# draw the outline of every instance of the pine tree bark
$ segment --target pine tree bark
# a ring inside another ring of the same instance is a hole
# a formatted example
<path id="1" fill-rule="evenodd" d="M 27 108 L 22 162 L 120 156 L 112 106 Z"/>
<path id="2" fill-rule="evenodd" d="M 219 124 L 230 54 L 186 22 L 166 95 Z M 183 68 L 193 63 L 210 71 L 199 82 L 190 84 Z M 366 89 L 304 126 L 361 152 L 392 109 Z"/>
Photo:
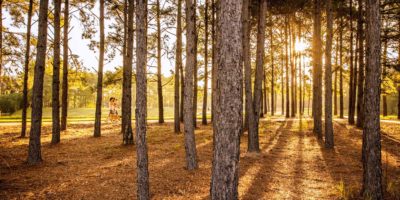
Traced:
<path id="1" fill-rule="evenodd" d="M 294 24 L 289 26 L 291 38 L 290 53 L 290 60 L 291 66 L 290 64 L 291 70 L 291 81 L 290 85 L 291 91 L 291 117 L 295 117 L 296 113 L 296 92 L 295 79 L 296 75 L 295 64 L 295 45 L 296 41 L 295 32 L 295 26 Z M 291 17 L 292 20 L 289 20 L 294 22 L 294 13 Z"/>
<path id="2" fill-rule="evenodd" d="M 321 0 L 314 0 L 314 6 L 313 15 L 314 19 L 313 34 L 313 54 L 312 56 L 313 68 L 313 111 L 314 127 L 313 132 L 318 135 L 318 139 L 322 139 L 322 119 L 321 121 L 322 113 L 322 87 L 321 89 L 322 81 L 322 57 L 320 52 L 322 52 L 321 31 Z"/>
<path id="3" fill-rule="evenodd" d="M 176 50 L 175 71 L 175 83 L 174 85 L 175 89 L 174 94 L 174 129 L 175 133 L 179 133 L 180 131 L 180 90 L 179 92 L 180 86 L 180 71 L 182 67 L 182 20 L 181 22 L 182 14 L 182 0 L 178 0 L 177 3 L 177 26 L 176 33 L 177 37 Z"/>
<path id="4" fill-rule="evenodd" d="M 48 0 L 40 0 L 39 14 L 38 37 L 36 59 L 35 67 L 34 72 L 34 79 L 32 92 L 32 102 L 31 125 L 31 129 L 30 134 L 28 154 L 27 163 L 33 165 L 40 163 L 42 161 L 41 152 L 41 130 L 42 118 L 43 96 L 43 86 L 46 58 L 47 37 L 48 17 Z"/>
<path id="5" fill-rule="evenodd" d="M 31 31 L 33 7 L 33 0 L 29 0 L 29 5 L 27 22 L 26 47 L 24 65 L 24 69 L 23 90 L 23 100 L 22 113 L 21 138 L 23 138 L 26 136 L 27 118 L 28 98 L 28 79 L 30 55 L 31 32 Z"/>
<path id="6" fill-rule="evenodd" d="M 158 99 L 159 119 L 159 123 L 164 123 L 164 109 L 163 100 L 162 81 L 162 74 L 161 67 L 162 69 L 161 62 L 161 33 L 160 14 L 160 0 L 157 0 L 156 3 L 156 12 L 157 32 L 157 85 Z"/>
<path id="7" fill-rule="evenodd" d="M 284 33 L 285 37 L 285 63 L 286 81 L 286 118 L 288 118 L 290 117 L 289 106 L 290 108 L 289 85 L 289 42 L 288 33 L 289 35 L 288 25 L 289 23 L 288 16 L 285 16 L 285 29 Z"/>
<path id="8" fill-rule="evenodd" d="M 198 35 L 196 27 L 197 23 L 196 16 L 196 6 L 197 0 L 196 2 L 195 0 L 193 10 L 194 8 L 194 18 L 193 20 L 195 28 L 194 43 L 194 47 L 193 51 L 195 56 L 194 59 L 193 79 L 194 80 L 193 85 L 193 125 L 195 130 L 197 126 L 197 120 L 198 94 L 198 74 L 197 57 L 198 39 Z"/>
<path id="9" fill-rule="evenodd" d="M 257 33 L 257 38 L 256 61 L 256 68 L 254 84 L 254 95 L 253 99 L 254 119 L 255 123 L 251 124 L 255 127 L 251 128 L 252 132 L 251 133 L 249 128 L 249 143 L 248 152 L 259 152 L 259 123 L 261 108 L 262 100 L 261 102 L 262 94 L 262 83 L 264 75 L 264 66 L 265 48 L 264 50 L 265 42 L 265 31 L 266 17 L 267 5 L 266 0 L 262 0 L 260 5 L 260 9 L 258 14 Z"/>
<path id="10" fill-rule="evenodd" d="M 384 41 L 383 53 L 382 58 L 383 56 L 382 62 L 383 60 L 382 66 L 383 64 L 382 77 L 382 83 L 386 81 L 387 71 L 387 66 L 386 68 L 387 62 L 387 51 L 388 47 L 387 36 L 387 31 L 385 31 L 384 34 Z M 384 87 L 383 89 L 382 99 L 383 101 L 383 116 L 387 116 L 388 115 L 387 102 L 387 95 Z"/>
<path id="11" fill-rule="evenodd" d="M 354 89 L 354 76 L 354 61 L 353 42 L 354 38 L 353 29 L 353 0 L 349 0 L 350 2 L 350 17 L 349 21 L 350 25 L 350 48 L 349 46 L 350 52 L 350 67 L 349 94 L 348 123 L 350 124 L 354 124 L 355 120 L 354 119 L 354 111 L 353 102 L 355 102 L 354 97 L 355 97 L 353 93 Z"/>
<path id="12" fill-rule="evenodd" d="M 365 106 L 365 122 L 363 130 L 363 171 L 364 169 L 363 178 L 363 195 L 364 199 L 383 199 L 382 177 L 381 160 L 380 116 L 380 84 L 381 80 L 380 73 L 380 53 L 381 49 L 380 40 L 380 17 L 379 0 L 366 0 L 366 21 L 367 25 L 366 32 L 366 38 L 367 58 L 364 103 L 368 102 L 368 106 Z"/>
<path id="13" fill-rule="evenodd" d="M 195 108 L 194 105 L 194 73 L 196 62 L 196 39 L 195 6 L 195 0 L 186 0 L 186 29 L 187 34 L 186 39 L 187 39 L 186 46 L 186 56 L 185 77 L 184 100 L 184 123 L 185 145 L 186 155 L 187 169 L 190 170 L 196 169 L 198 167 L 197 162 L 197 158 L 195 138 L 194 129 L 195 128 L 194 123 Z"/>
<path id="14" fill-rule="evenodd" d="M 337 96 L 338 90 L 337 92 L 338 73 L 339 67 L 338 67 L 339 47 L 339 37 L 337 37 L 335 47 L 335 62 L 334 79 L 334 92 L 333 90 L 334 98 L 334 116 L 337 116 L 338 114 Z"/>
<path id="15" fill-rule="evenodd" d="M 333 31 L 332 0 L 327 0 L 326 4 L 327 20 L 327 30 L 325 56 L 326 60 L 325 65 L 326 65 L 325 72 L 325 147 L 329 149 L 334 148 L 334 138 L 332 118 L 332 58 L 331 53 L 332 55 L 332 49 Z"/>
<path id="16" fill-rule="evenodd" d="M 104 55 L 104 49 L 105 51 L 104 44 L 105 40 L 104 31 L 104 0 L 100 0 L 100 41 L 99 62 L 98 71 L 97 90 L 96 107 L 95 116 L 95 120 L 94 137 L 100 137 L 101 135 L 101 116 L 102 110 L 101 112 L 102 107 L 103 79 L 103 75 Z"/>
<path id="17" fill-rule="evenodd" d="M 272 16 L 271 18 L 271 26 L 269 30 L 270 34 L 270 47 L 271 65 L 271 116 L 274 116 L 275 112 L 275 74 L 274 57 L 273 40 L 273 33 Z"/>
<path id="18" fill-rule="evenodd" d="M 203 125 L 207 125 L 207 115 L 208 87 L 208 0 L 205 0 L 205 41 L 204 56 L 205 60 L 204 84 L 203 102 L 202 113 L 202 123 Z"/>
<path id="19" fill-rule="evenodd" d="M 52 92 L 52 139 L 51 143 L 56 144 L 60 142 L 60 101 L 59 97 L 60 83 L 60 43 L 61 33 L 60 35 L 61 29 L 60 25 L 61 13 L 61 0 L 54 0 L 54 39 L 53 48 L 54 52 L 53 57 L 53 69 Z"/>
<path id="20" fill-rule="evenodd" d="M 215 32 L 216 20 L 216 5 L 217 7 L 215 0 L 211 0 L 212 7 L 211 16 L 212 14 L 211 21 L 211 32 L 212 42 L 211 40 L 212 48 L 212 55 L 211 78 L 211 121 L 213 121 L 214 115 L 214 106 L 215 108 L 214 94 L 216 82 L 216 66 L 215 68 L 216 62 L 216 57 L 215 59 L 216 51 L 216 36 Z"/>
<path id="21" fill-rule="evenodd" d="M 345 118 L 344 117 L 344 103 L 343 84 L 343 18 L 341 15 L 340 19 L 339 32 L 339 60 L 340 64 L 339 73 L 339 99 L 340 105 L 339 114 L 341 119 Z"/>
<path id="22" fill-rule="evenodd" d="M 123 143 L 126 145 L 133 144 L 133 136 L 131 114 L 132 116 L 132 79 L 133 57 L 134 30 L 133 26 L 134 10 L 134 0 L 129 0 L 128 5 L 127 27 L 126 40 L 126 51 L 125 60 L 123 68 L 123 82 L 122 113 L 122 123 Z"/>
<path id="23" fill-rule="evenodd" d="M 67 126 L 68 105 L 68 52 L 69 48 L 68 43 L 69 21 L 69 0 L 65 0 L 64 5 L 64 17 L 63 38 L 63 77 L 62 84 L 61 115 L 61 129 L 62 131 L 66 130 Z"/>
<path id="24" fill-rule="evenodd" d="M 242 18 L 243 36 L 242 40 L 243 52 L 243 65 L 244 69 L 245 101 L 245 121 L 244 126 L 248 133 L 254 133 L 255 130 L 253 130 L 254 126 L 254 112 L 252 104 L 253 104 L 252 80 L 251 69 L 251 63 L 250 40 L 250 36 L 251 32 L 250 23 L 250 7 L 249 1 L 243 1 L 242 10 Z M 248 141 L 248 147 L 251 147 L 250 141 Z"/>
<path id="25" fill-rule="evenodd" d="M 218 74 L 217 80 L 216 91 L 216 105 L 220 105 L 215 108 L 214 139 L 214 147 L 212 175 L 210 195 L 211 199 L 238 199 L 239 162 L 240 144 L 240 135 L 242 132 L 242 114 L 243 107 L 242 90 L 243 84 L 242 52 L 243 48 L 242 37 L 242 1 L 219 0 L 220 5 L 217 28 L 218 32 L 217 36 L 219 50 L 217 54 Z M 262 4 L 266 4 L 266 0 L 262 0 Z"/>
<path id="26" fill-rule="evenodd" d="M 148 158 L 146 137 L 147 129 L 147 124 L 146 120 L 147 114 L 147 78 L 146 74 L 147 68 L 147 17 L 148 13 L 147 8 L 147 0 L 136 0 L 137 11 L 136 12 L 136 24 L 137 38 L 136 42 L 137 70 L 136 99 L 136 108 L 135 112 L 136 116 L 136 140 L 137 150 L 136 148 L 137 156 L 137 199 L 141 200 L 145 200 L 150 199 L 149 184 Z"/>
<path id="27" fill-rule="evenodd" d="M 358 80 L 357 101 L 357 117 L 356 126 L 360 128 L 362 128 L 364 123 L 364 105 L 363 101 L 364 91 L 364 67 L 365 69 L 364 62 L 364 40 L 363 19 L 363 0 L 358 0 L 359 7 L 358 12 L 358 27 L 357 29 L 359 37 L 358 44 L 358 56 L 359 62 L 358 60 L 359 65 L 358 74 Z"/>

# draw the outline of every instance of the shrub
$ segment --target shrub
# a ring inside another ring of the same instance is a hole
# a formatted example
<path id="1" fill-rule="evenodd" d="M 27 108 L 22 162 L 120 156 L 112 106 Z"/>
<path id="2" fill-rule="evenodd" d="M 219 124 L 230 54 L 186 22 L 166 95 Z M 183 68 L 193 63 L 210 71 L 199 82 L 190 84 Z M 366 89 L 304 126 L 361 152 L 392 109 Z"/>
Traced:
<path id="1" fill-rule="evenodd" d="M 12 94 L 11 94 L 0 96 L 0 111 L 3 113 L 9 113 L 11 114 L 22 108 L 22 94 L 16 93 Z"/>

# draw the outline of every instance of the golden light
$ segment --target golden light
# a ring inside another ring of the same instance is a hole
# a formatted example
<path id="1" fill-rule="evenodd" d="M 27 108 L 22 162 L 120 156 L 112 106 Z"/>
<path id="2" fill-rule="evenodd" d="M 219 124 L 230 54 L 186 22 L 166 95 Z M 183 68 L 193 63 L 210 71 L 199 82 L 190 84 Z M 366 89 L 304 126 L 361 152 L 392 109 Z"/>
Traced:
<path id="1" fill-rule="evenodd" d="M 295 46 L 296 51 L 302 52 L 303 51 L 306 49 L 307 49 L 307 44 L 302 40 L 298 41 L 296 41 Z"/>

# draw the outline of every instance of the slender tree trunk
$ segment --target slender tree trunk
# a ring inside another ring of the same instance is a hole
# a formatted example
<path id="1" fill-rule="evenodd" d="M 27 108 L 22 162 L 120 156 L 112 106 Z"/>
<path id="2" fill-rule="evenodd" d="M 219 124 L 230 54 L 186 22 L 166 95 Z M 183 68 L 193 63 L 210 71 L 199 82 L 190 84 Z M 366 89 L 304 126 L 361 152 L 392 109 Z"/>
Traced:
<path id="1" fill-rule="evenodd" d="M 193 86 L 193 125 L 195 130 L 197 126 L 197 119 L 198 91 L 198 74 L 197 57 L 198 39 L 198 35 L 196 27 L 197 23 L 196 16 L 196 5 L 197 1 L 194 1 L 194 8 L 193 6 L 194 12 L 194 20 L 193 18 L 195 28 L 194 43 L 194 49 L 193 49 L 195 57 L 194 58 L 193 81 L 194 79 Z"/>
<path id="2" fill-rule="evenodd" d="M 270 33 L 270 47 L 271 65 L 271 116 L 274 116 L 275 112 L 275 77 L 274 60 L 273 37 L 273 33 L 272 16 L 271 18 L 271 26 L 269 31 Z"/>
<path id="3" fill-rule="evenodd" d="M 362 128 L 364 123 L 364 105 L 363 101 L 364 95 L 364 47 L 364 43 L 363 16 L 363 0 L 358 0 L 359 7 L 358 26 L 358 33 L 359 37 L 358 44 L 358 57 L 359 61 L 358 78 L 357 109 L 357 119 L 356 123 L 357 127 Z"/>
<path id="4" fill-rule="evenodd" d="M 100 0 L 100 45 L 99 60 L 98 73 L 97 88 L 96 109 L 95 118 L 95 122 L 94 137 L 100 137 L 101 135 L 101 111 L 102 107 L 103 79 L 103 75 L 104 55 L 104 42 L 105 38 L 104 33 L 104 0 Z"/>
<path id="5" fill-rule="evenodd" d="M 52 92 L 52 139 L 51 143 L 56 144 L 60 142 L 60 101 L 59 97 L 60 83 L 60 31 L 60 24 L 61 0 L 54 0 L 54 39 L 53 48 L 54 52 L 53 57 L 53 69 Z"/>
<path id="6" fill-rule="evenodd" d="M 339 38 L 339 66 L 340 64 L 339 73 L 339 96 L 340 108 L 339 112 L 340 114 L 340 118 L 343 119 L 344 117 L 344 103 L 343 84 L 343 18 L 341 15 L 340 19 Z"/>
<path id="7" fill-rule="evenodd" d="M 162 69 L 161 62 L 161 33 L 160 14 L 160 0 L 157 0 L 156 3 L 156 11 L 157 31 L 157 85 L 158 99 L 159 119 L 159 123 L 164 123 L 164 111 L 163 100 L 162 81 L 162 74 L 161 67 Z"/>
<path id="8" fill-rule="evenodd" d="M 285 115 L 285 87 L 284 72 L 283 67 L 285 64 L 283 56 L 282 57 L 281 62 L 282 60 L 281 67 L 282 65 L 281 70 L 281 114 L 284 115 Z M 283 51 L 282 50 L 281 55 L 283 55 Z"/>
<path id="9" fill-rule="evenodd" d="M 260 6 L 260 10 L 258 14 L 257 33 L 257 38 L 256 61 L 256 68 L 254 86 L 253 108 L 254 110 L 254 119 L 255 123 L 253 125 L 254 127 L 252 128 L 253 132 L 249 132 L 249 143 L 248 152 L 259 152 L 259 121 L 261 109 L 262 88 L 262 84 L 264 73 L 264 62 L 265 48 L 264 50 L 265 42 L 265 31 L 267 4 L 266 0 L 262 0 Z"/>
<path id="10" fill-rule="evenodd" d="M 265 66 L 264 64 L 263 75 L 264 73 L 263 80 L 263 110 L 262 110 L 263 112 L 261 113 L 261 117 L 265 117 L 264 114 L 266 115 L 269 109 L 268 106 L 268 97 L 267 82 L 267 78 L 266 73 Z"/>
<path id="11" fill-rule="evenodd" d="M 202 123 L 203 125 L 207 125 L 207 110 L 208 92 L 208 0 L 205 0 L 205 42 L 204 55 L 205 61 L 204 84 L 204 90 L 203 99 L 202 118 Z"/>
<path id="12" fill-rule="evenodd" d="M 194 73 L 196 62 L 196 40 L 196 35 L 195 4 L 195 0 L 186 0 L 186 29 L 187 34 L 186 51 L 185 84 L 184 97 L 184 124 L 185 144 L 187 167 L 188 170 L 192 170 L 198 168 L 197 162 L 197 158 L 195 138 L 194 129 L 194 117 L 195 113 L 194 100 Z"/>
<path id="13" fill-rule="evenodd" d="M 238 1 L 220 0 L 220 5 L 217 28 L 218 32 L 218 47 L 219 49 L 217 54 L 218 74 L 217 80 L 225 80 L 223 81 L 218 81 L 216 100 L 218 106 L 215 111 L 216 116 L 214 126 L 214 151 L 210 195 L 212 199 L 238 199 L 239 164 L 240 136 L 242 132 L 242 109 L 243 103 L 242 94 L 243 80 L 242 55 L 242 23 L 241 19 L 242 13 L 242 1 Z M 266 4 L 266 0 L 262 0 L 263 4 Z"/>
<path id="14" fill-rule="evenodd" d="M 184 69 L 183 62 L 182 64 L 179 70 L 180 70 L 180 76 L 181 74 L 180 81 L 181 85 L 180 102 L 180 121 L 183 122 L 184 114 L 184 90 L 185 86 L 184 77 Z"/>
<path id="15" fill-rule="evenodd" d="M 381 162 L 381 153 L 380 120 L 380 77 L 380 53 L 381 49 L 380 40 L 380 17 L 379 0 L 367 0 L 366 7 L 366 20 L 367 24 L 366 35 L 367 61 L 365 86 L 365 90 L 364 103 L 368 102 L 368 106 L 365 106 L 365 121 L 363 131 L 363 167 L 364 171 L 363 175 L 363 195 L 364 199 L 383 199 L 382 175 Z"/>
<path id="16" fill-rule="evenodd" d="M 296 94 L 295 77 L 296 77 L 295 66 L 295 47 L 296 39 L 295 30 L 295 26 L 294 24 L 289 26 L 291 38 L 290 53 L 290 60 L 291 66 L 290 64 L 291 70 L 291 87 L 290 85 L 291 91 L 291 117 L 295 117 L 296 113 L 296 97 L 295 99 Z M 292 17 L 291 17 L 293 22 L 295 21 L 294 17 L 294 13 Z"/>
<path id="17" fill-rule="evenodd" d="M 331 57 L 332 49 L 333 31 L 332 0 L 327 0 L 326 10 L 327 14 L 327 30 L 325 56 L 326 60 L 325 65 L 326 65 L 325 72 L 325 147 L 329 149 L 333 148 L 334 144 L 334 138 L 332 118 L 332 55 Z"/>
<path id="18" fill-rule="evenodd" d="M 245 97 L 246 95 L 245 102 L 245 111 L 247 116 L 248 117 L 244 119 L 247 121 L 249 137 L 248 144 L 248 151 L 252 151 L 258 148 L 253 146 L 258 144 L 253 142 L 253 137 L 251 140 L 249 136 L 254 134 L 256 130 L 254 130 L 255 126 L 255 121 L 254 117 L 255 115 L 253 105 L 252 89 L 251 66 L 250 38 L 251 29 L 250 28 L 250 6 L 248 1 L 243 1 L 242 14 L 243 22 L 242 20 L 243 26 L 243 60 L 245 80 Z"/>
<path id="19" fill-rule="evenodd" d="M 321 121 L 322 113 L 322 86 L 321 88 L 322 82 L 322 57 L 320 52 L 322 52 L 321 31 L 321 0 L 314 0 L 314 24 L 313 29 L 314 27 L 313 38 L 313 57 L 312 55 L 313 61 L 313 107 L 314 129 L 314 133 L 318 135 L 318 139 L 322 139 L 322 119 Z"/>
<path id="20" fill-rule="evenodd" d="M 334 92 L 333 90 L 334 98 L 334 116 L 336 116 L 338 115 L 338 111 L 337 106 L 338 108 L 337 101 L 337 93 L 338 71 L 339 70 L 338 66 L 339 48 L 339 38 L 338 36 L 336 41 L 335 48 L 335 62 L 334 79 Z"/>
<path id="21" fill-rule="evenodd" d="M 180 103 L 180 98 L 179 94 L 180 82 L 180 71 L 182 67 L 182 24 L 181 20 L 182 14 L 182 0 L 178 0 L 177 3 L 178 8 L 177 9 L 177 28 L 176 32 L 177 38 L 176 50 L 175 71 L 175 82 L 174 103 L 174 129 L 176 133 L 180 133 L 180 112 L 179 114 L 180 108 L 179 109 Z"/>
<path id="22" fill-rule="evenodd" d="M 22 119 L 21 138 L 25 137 L 26 135 L 27 118 L 28 98 L 28 80 L 30 53 L 31 32 L 32 17 L 33 9 L 33 0 L 30 0 L 29 3 L 28 16 L 26 40 L 26 49 L 25 53 L 24 70 L 23 92 L 23 102 Z"/>
<path id="23" fill-rule="evenodd" d="M 123 87 L 122 110 L 122 124 L 123 140 L 123 144 L 128 145 L 133 143 L 132 118 L 132 82 L 133 54 L 134 32 L 133 22 L 134 14 L 134 0 L 129 0 L 128 5 L 127 29 L 126 42 L 126 51 L 125 60 L 123 68 Z"/>
<path id="24" fill-rule="evenodd" d="M 383 83 L 386 81 L 387 71 L 386 64 L 387 66 L 387 51 L 388 47 L 387 36 L 387 32 L 385 31 L 384 35 L 384 39 L 383 58 L 382 62 L 383 61 L 382 65 L 383 65 L 382 75 Z M 383 99 L 383 116 L 387 116 L 388 115 L 387 102 L 387 96 L 385 88 L 383 88 L 382 101 Z"/>
<path id="25" fill-rule="evenodd" d="M 40 0 L 39 15 L 38 39 L 37 46 L 36 62 L 35 66 L 34 75 L 34 79 L 32 92 L 32 102 L 31 125 L 31 129 L 29 143 L 28 156 L 27 160 L 28 164 L 33 165 L 42 162 L 41 153 L 41 130 L 42 118 L 43 96 L 43 85 L 45 68 L 46 58 L 47 37 L 48 17 L 48 0 Z"/>
<path id="26" fill-rule="evenodd" d="M 215 0 L 211 0 L 212 6 L 212 11 L 211 15 L 212 15 L 211 19 L 212 24 L 211 25 L 211 32 L 212 42 L 211 40 L 212 46 L 212 56 L 211 77 L 212 75 L 211 82 L 211 106 L 211 121 L 213 121 L 214 114 L 214 110 L 215 104 L 214 98 L 215 92 L 214 94 L 216 82 L 216 60 L 215 56 L 216 52 L 216 36 L 215 32 L 216 20 L 216 5 Z"/>
<path id="27" fill-rule="evenodd" d="M 354 66 L 353 39 L 354 41 L 353 32 L 353 0 L 349 0 L 350 2 L 350 17 L 349 21 L 350 25 L 350 48 L 349 46 L 350 52 L 350 68 L 349 95 L 349 105 L 348 123 L 350 124 L 354 124 L 355 120 L 354 119 L 354 112 L 353 107 L 354 97 L 355 97 L 352 93 L 354 90 L 353 85 L 354 87 Z"/>
<path id="28" fill-rule="evenodd" d="M 68 42 L 69 22 L 69 0 L 65 0 L 64 5 L 64 17 L 63 38 L 63 77 L 62 84 L 61 115 L 61 129 L 62 131 L 66 130 L 67 125 L 68 99 L 68 49 L 69 51 Z"/>
<path id="29" fill-rule="evenodd" d="M 137 11 L 136 12 L 136 24 L 137 38 L 136 42 L 137 70 L 136 99 L 136 108 L 135 112 L 136 116 L 136 140 L 137 150 L 136 148 L 137 156 L 137 199 L 142 200 L 150 199 L 149 184 L 148 159 L 146 138 L 147 126 L 146 118 L 147 116 L 147 76 L 146 78 L 147 65 L 147 0 L 136 0 Z"/>
<path id="30" fill-rule="evenodd" d="M 285 16 L 285 29 L 284 33 L 285 37 L 285 64 L 286 70 L 285 68 L 286 74 L 286 118 L 289 118 L 290 116 L 289 111 L 290 107 L 289 94 L 289 51 L 288 28 L 289 28 L 288 25 L 289 23 L 288 16 Z"/>

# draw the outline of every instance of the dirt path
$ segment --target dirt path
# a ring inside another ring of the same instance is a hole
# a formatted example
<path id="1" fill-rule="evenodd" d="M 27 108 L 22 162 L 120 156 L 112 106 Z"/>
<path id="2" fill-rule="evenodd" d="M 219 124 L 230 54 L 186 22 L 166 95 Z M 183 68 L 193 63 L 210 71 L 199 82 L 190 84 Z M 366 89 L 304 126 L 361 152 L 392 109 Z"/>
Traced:
<path id="1" fill-rule="evenodd" d="M 11 126 L 0 129 L 0 199 L 136 199 L 136 159 L 135 146 L 125 147 L 121 145 L 121 136 L 117 125 L 104 125 L 102 138 L 91 138 L 93 127 L 89 124 L 73 124 L 69 131 L 62 133 L 62 144 L 54 146 L 49 144 L 51 127 L 45 126 L 42 139 L 44 163 L 38 166 L 31 167 L 24 164 L 26 154 L 28 139 L 18 139 L 19 129 Z M 322 144 L 312 132 L 312 120 L 293 120 L 275 119 L 264 121 L 261 127 L 260 142 L 261 154 L 247 153 L 247 134 L 243 135 L 241 142 L 240 175 L 239 194 L 241 199 L 336 199 L 348 197 L 355 198 L 361 186 L 362 168 L 360 160 L 361 156 L 361 131 L 340 122 L 335 123 L 335 142 L 336 146 L 334 150 L 325 150 Z M 212 157 L 212 130 L 210 126 L 201 126 L 196 131 L 196 141 L 200 168 L 193 172 L 185 170 L 183 135 L 173 134 L 173 124 L 168 123 L 164 125 L 150 124 L 148 129 L 149 161 L 151 195 L 152 199 L 208 199 Z M 387 181 L 391 186 L 390 191 L 394 193 L 400 191 L 400 160 L 399 143 L 383 139 L 383 160 L 385 176 L 390 177 Z M 399 129 L 392 126 L 385 129 L 389 135 L 393 135 L 390 131 Z"/>

